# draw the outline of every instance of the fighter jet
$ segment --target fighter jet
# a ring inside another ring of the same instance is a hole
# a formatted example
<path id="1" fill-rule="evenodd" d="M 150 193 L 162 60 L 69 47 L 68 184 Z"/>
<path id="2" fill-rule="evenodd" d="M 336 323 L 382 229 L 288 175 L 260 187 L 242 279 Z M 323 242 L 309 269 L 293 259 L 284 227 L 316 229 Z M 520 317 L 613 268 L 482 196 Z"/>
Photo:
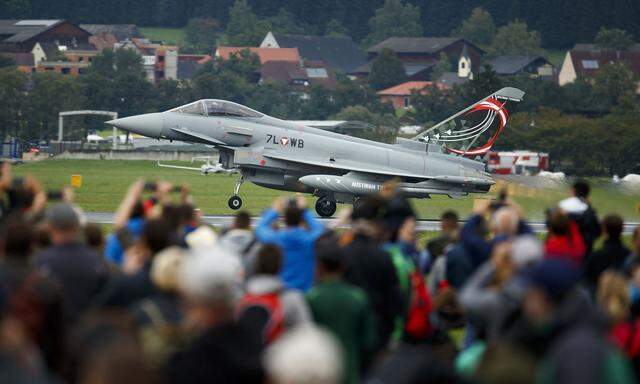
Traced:
<path id="1" fill-rule="evenodd" d="M 127 131 L 153 138 L 207 144 L 219 149 L 220 164 L 226 169 L 238 168 L 240 175 L 227 205 L 234 210 L 241 208 L 240 188 L 245 180 L 267 188 L 313 194 L 318 197 L 315 206 L 316 212 L 323 217 L 332 216 L 336 210 L 336 203 L 352 203 L 360 197 L 378 192 L 386 181 L 398 180 L 400 189 L 410 198 L 428 198 L 435 193 L 457 198 L 473 193 L 487 193 L 494 182 L 480 157 L 488 151 L 507 124 L 508 117 L 507 102 L 521 102 L 525 92 L 508 86 L 492 94 L 439 123 L 412 139 L 398 138 L 395 144 L 382 143 L 326 131 L 275 118 L 233 102 L 213 99 L 200 100 L 163 112 L 145 114 L 110 120 L 108 124 Z M 484 138 L 487 143 L 475 145 Z"/>

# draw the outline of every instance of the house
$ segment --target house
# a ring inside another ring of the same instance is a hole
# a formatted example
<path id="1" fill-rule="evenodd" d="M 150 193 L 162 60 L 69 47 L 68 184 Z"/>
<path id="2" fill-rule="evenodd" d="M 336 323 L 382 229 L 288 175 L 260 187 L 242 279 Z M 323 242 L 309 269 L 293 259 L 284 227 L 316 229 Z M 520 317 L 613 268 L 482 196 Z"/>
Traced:
<path id="1" fill-rule="evenodd" d="M 395 109 L 411 109 L 410 98 L 413 91 L 423 92 L 425 88 L 433 86 L 433 83 L 428 81 L 410 81 L 376 92 L 382 102 L 390 102 Z"/>
<path id="2" fill-rule="evenodd" d="M 353 74 L 361 76 L 370 73 L 370 62 L 377 57 L 381 50 L 386 49 L 392 50 L 403 63 L 406 73 L 410 80 L 424 81 L 429 80 L 431 71 L 443 52 L 451 60 L 458 59 L 459 66 L 466 67 L 466 77 L 472 76 L 472 73 L 477 73 L 480 67 L 481 57 L 485 52 L 473 44 L 462 38 L 442 37 L 391 37 L 369 48 L 367 52 L 369 63 L 354 70 Z M 459 60 L 464 57 L 464 61 Z"/>
<path id="3" fill-rule="evenodd" d="M 549 62 L 546 58 L 539 56 L 517 55 L 505 55 L 501 56 L 498 56 L 492 59 L 489 64 L 498 76 L 512 76 L 522 74 L 527 74 L 532 77 L 553 78 L 557 73 L 555 66 Z"/>
<path id="4" fill-rule="evenodd" d="M 297 48 L 269 48 L 247 47 L 218 47 L 215 53 L 215 57 L 227 60 L 234 54 L 239 56 L 243 50 L 248 50 L 258 56 L 261 64 L 263 64 L 269 61 L 291 61 L 300 62 L 301 60 L 299 52 Z"/>
<path id="5" fill-rule="evenodd" d="M 141 35 L 136 25 L 132 24 L 80 24 L 79 27 L 91 33 L 91 35 L 97 36 L 104 35 L 110 35 L 114 37 L 117 41 L 121 41 L 129 39 L 141 37 Z"/>
<path id="6" fill-rule="evenodd" d="M 558 76 L 559 85 L 563 86 L 567 84 L 572 83 L 579 77 L 588 79 L 593 77 L 597 71 L 608 63 L 621 62 L 625 62 L 636 75 L 640 75 L 640 44 L 635 44 L 629 49 L 625 51 L 602 50 L 593 44 L 576 44 L 573 49 L 567 52 Z"/>
<path id="7" fill-rule="evenodd" d="M 178 79 L 178 46 L 165 45 L 163 42 L 157 42 L 142 38 L 132 38 L 118 43 L 114 45 L 114 49 L 132 49 L 142 56 L 143 64 L 148 80 L 154 83 L 164 79 Z"/>
<path id="8" fill-rule="evenodd" d="M 31 73 L 35 71 L 36 62 L 33 53 L 11 52 L 4 52 L 0 54 L 2 56 L 8 58 L 14 63 L 18 71 L 25 73 Z"/>
<path id="9" fill-rule="evenodd" d="M 328 36 L 291 35 L 274 33 L 269 31 L 260 45 L 261 48 L 297 48 L 302 59 L 312 61 L 323 61 L 330 69 L 347 74 L 366 63 L 366 57 L 364 53 L 354 41 L 350 37 Z"/>
<path id="10" fill-rule="evenodd" d="M 178 54 L 178 62 L 177 77 L 179 80 L 183 80 L 192 79 L 195 75 L 198 70 L 206 63 L 212 60 L 212 57 L 209 55 L 195 54 Z"/>
<path id="11" fill-rule="evenodd" d="M 274 82 L 288 85 L 293 87 L 299 92 L 306 92 L 306 88 L 312 85 L 319 85 L 328 89 L 335 89 L 337 82 L 335 73 L 324 63 L 320 61 L 304 61 L 303 63 L 292 61 L 268 61 L 263 64 L 260 69 L 260 82 Z"/>
<path id="12" fill-rule="evenodd" d="M 65 20 L 0 20 L 0 51 L 7 52 L 37 53 L 32 52 L 38 43 L 43 49 L 45 45 L 65 48 L 72 47 L 84 47 L 89 46 L 89 39 L 91 35 L 89 32 Z"/>
<path id="13" fill-rule="evenodd" d="M 57 61 L 42 61 L 36 65 L 36 72 L 40 73 L 51 72 L 67 75 L 77 76 L 85 73 L 86 69 L 90 64 L 87 62 L 79 62 Z"/>

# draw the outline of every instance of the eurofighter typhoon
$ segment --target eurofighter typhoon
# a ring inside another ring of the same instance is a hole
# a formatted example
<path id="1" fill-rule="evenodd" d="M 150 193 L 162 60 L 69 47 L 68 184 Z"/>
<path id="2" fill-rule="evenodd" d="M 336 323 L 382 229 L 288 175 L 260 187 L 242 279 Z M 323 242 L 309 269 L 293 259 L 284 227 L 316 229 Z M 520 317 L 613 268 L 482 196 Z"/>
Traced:
<path id="1" fill-rule="evenodd" d="M 433 194 L 441 194 L 456 198 L 472 193 L 487 193 L 494 182 L 479 157 L 488 152 L 508 122 L 507 103 L 521 101 L 525 93 L 519 89 L 507 87 L 498 91 L 428 129 L 412 139 L 398 138 L 395 144 L 382 143 L 326 131 L 278 119 L 229 101 L 210 99 L 201 100 L 164 112 L 143 114 L 112 120 L 106 123 L 118 128 L 152 138 L 207 144 L 219 149 L 220 163 L 225 169 L 237 169 L 240 175 L 228 203 L 231 209 L 238 209 L 243 205 L 239 193 L 242 182 L 248 181 L 263 187 L 281 190 L 308 193 L 318 197 L 315 208 L 319 216 L 328 217 L 335 213 L 337 203 L 352 203 L 359 197 L 379 191 L 384 183 L 393 179 L 398 180 L 400 189 L 410 198 L 428 198 Z"/>

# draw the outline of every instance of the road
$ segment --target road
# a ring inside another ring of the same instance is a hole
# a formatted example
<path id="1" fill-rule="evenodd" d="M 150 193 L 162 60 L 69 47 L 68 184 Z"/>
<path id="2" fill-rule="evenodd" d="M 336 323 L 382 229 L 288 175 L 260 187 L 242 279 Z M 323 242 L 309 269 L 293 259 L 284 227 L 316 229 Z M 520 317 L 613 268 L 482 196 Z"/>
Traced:
<path id="1" fill-rule="evenodd" d="M 228 226 L 232 223 L 233 217 L 232 215 L 205 215 L 202 220 L 215 227 L 224 227 Z M 113 213 L 105 212 L 86 212 L 85 214 L 89 222 L 92 222 L 102 224 L 113 224 Z M 438 231 L 440 227 L 440 220 L 419 220 L 417 226 L 417 231 Z M 535 233 L 545 233 L 546 231 L 545 222 L 529 222 Z M 640 223 L 625 223 L 624 234 L 630 235 L 635 227 L 640 225 Z M 319 220 L 328 226 L 334 226 L 337 219 L 331 218 L 319 218 Z M 252 219 L 253 226 L 257 221 L 257 216 Z"/>

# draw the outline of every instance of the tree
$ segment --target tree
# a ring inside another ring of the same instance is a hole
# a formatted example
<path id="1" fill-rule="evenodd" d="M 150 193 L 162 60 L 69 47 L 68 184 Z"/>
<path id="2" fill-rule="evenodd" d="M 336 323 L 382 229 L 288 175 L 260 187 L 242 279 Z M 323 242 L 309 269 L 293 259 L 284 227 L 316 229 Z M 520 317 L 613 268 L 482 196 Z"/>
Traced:
<path id="1" fill-rule="evenodd" d="M 330 20 L 327 24 L 325 28 L 325 35 L 328 36 L 334 36 L 339 37 L 348 36 L 348 30 L 344 26 L 339 20 L 334 18 Z"/>
<path id="2" fill-rule="evenodd" d="M 392 142 L 395 140 L 400 123 L 396 117 L 391 113 L 376 113 L 361 105 L 344 107 L 336 114 L 329 118 L 334 120 L 361 121 L 372 125 L 374 129 L 361 131 L 355 133 L 356 136 L 372 140 L 387 142 Z"/>
<path id="3" fill-rule="evenodd" d="M 401 0 L 385 0 L 384 5 L 375 11 L 375 15 L 369 20 L 370 31 L 363 43 L 366 46 L 371 46 L 380 42 L 390 37 L 417 37 L 422 36 L 422 28 L 420 22 L 420 11 L 419 7 L 409 4 L 403 5 Z"/>
<path id="4" fill-rule="evenodd" d="M 0 100 L 3 100 L 0 104 L 0 129 L 1 139 L 5 140 L 8 133 L 16 137 L 20 131 L 23 121 L 20 113 L 25 97 L 25 89 L 27 82 L 27 76 L 14 68 L 4 68 L 0 70 Z"/>
<path id="5" fill-rule="evenodd" d="M 263 20 L 259 20 L 245 0 L 236 0 L 233 5 L 229 10 L 229 20 L 227 26 L 225 38 L 228 45 L 233 46 L 257 46 L 271 28 L 270 24 Z"/>
<path id="6" fill-rule="evenodd" d="M 0 68 L 2 68 L 13 67 L 15 64 L 13 60 L 9 57 L 2 55 L 0 55 Z"/>
<path id="7" fill-rule="evenodd" d="M 487 96 L 502 88 L 502 82 L 490 65 L 485 64 L 480 72 L 470 81 L 463 85 L 463 90 L 468 100 L 472 100 L 474 102 Z"/>
<path id="8" fill-rule="evenodd" d="M 488 46 L 491 42 L 496 32 L 496 27 L 490 13 L 480 7 L 478 7 L 473 9 L 468 19 L 464 20 L 461 26 L 454 31 L 452 35 L 464 38 L 476 44 Z"/>
<path id="9" fill-rule="evenodd" d="M 302 34 L 309 33 L 310 26 L 302 26 L 297 23 L 294 15 L 289 12 L 284 8 L 281 8 L 277 14 L 267 19 L 267 22 L 271 25 L 271 29 L 273 32 L 285 34 Z"/>
<path id="10" fill-rule="evenodd" d="M 602 27 L 597 34 L 595 38 L 595 43 L 601 50 L 624 51 L 629 49 L 634 43 L 633 37 L 624 30 L 615 28 L 609 29 Z"/>
<path id="11" fill-rule="evenodd" d="M 430 77 L 432 81 L 436 81 L 445 73 L 451 71 L 452 64 L 445 52 L 441 52 L 438 60 L 435 64 L 431 71 Z"/>
<path id="12" fill-rule="evenodd" d="M 606 64 L 595 73 L 594 80 L 594 89 L 601 103 L 609 107 L 609 108 L 617 104 L 620 97 L 627 96 L 631 96 L 635 95 L 635 86 L 636 80 L 633 72 L 626 63 L 620 61 Z"/>
<path id="13" fill-rule="evenodd" d="M 218 31 L 219 33 L 220 25 L 216 19 L 210 18 L 195 18 L 190 19 L 185 29 L 185 39 L 187 43 L 187 48 L 195 52 L 202 53 L 211 53 L 216 44 Z"/>
<path id="14" fill-rule="evenodd" d="M 519 20 L 515 20 L 499 28 L 488 51 L 493 55 L 527 55 L 531 56 L 538 55 L 544 55 L 544 51 L 541 47 L 541 41 L 540 34 L 536 31 L 529 31 L 527 24 L 523 21 Z"/>
<path id="15" fill-rule="evenodd" d="M 82 109 L 85 107 L 85 94 L 83 84 L 79 78 L 53 73 L 37 73 L 32 75 L 32 88 L 25 100 L 24 113 L 27 121 L 26 128 L 20 132 L 20 138 L 28 140 L 45 140 L 57 137 L 58 113 L 62 111 Z M 72 121 L 66 124 L 69 129 L 68 133 L 72 132 L 74 128 L 80 128 Z"/>
<path id="16" fill-rule="evenodd" d="M 386 48 L 381 50 L 377 58 L 372 61 L 371 66 L 371 71 L 369 77 L 369 83 L 372 88 L 376 90 L 381 90 L 406 81 L 407 77 L 403 64 L 391 49 Z"/>

